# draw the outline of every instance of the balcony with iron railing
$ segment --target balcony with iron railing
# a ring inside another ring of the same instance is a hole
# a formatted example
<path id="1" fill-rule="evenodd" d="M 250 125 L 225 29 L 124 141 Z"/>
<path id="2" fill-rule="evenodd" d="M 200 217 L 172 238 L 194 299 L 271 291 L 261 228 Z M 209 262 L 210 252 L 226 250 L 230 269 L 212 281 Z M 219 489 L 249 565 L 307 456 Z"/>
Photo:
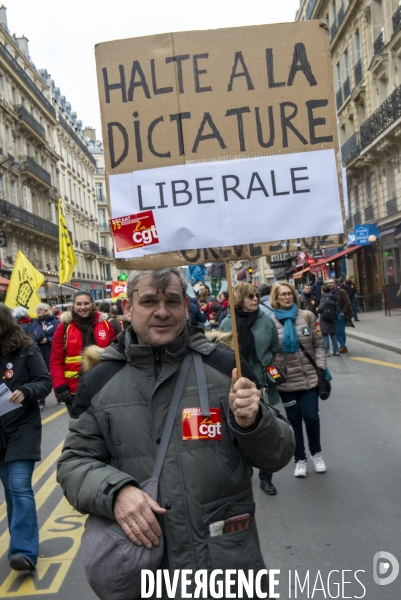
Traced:
<path id="1" fill-rule="evenodd" d="M 0 217 L 7 219 L 15 223 L 19 223 L 33 232 L 38 232 L 43 233 L 52 237 L 58 240 L 58 226 L 22 208 L 16 206 L 5 200 L 0 199 Z"/>
<path id="2" fill-rule="evenodd" d="M 102 232 L 108 232 L 110 231 L 109 224 L 105 222 L 100 222 L 99 225 L 99 230 Z"/>
<path id="3" fill-rule="evenodd" d="M 102 193 L 104 192 L 96 192 L 96 198 L 98 203 L 107 203 L 107 198 L 105 194 Z"/>
<path id="4" fill-rule="evenodd" d="M 351 215 L 346 221 L 347 232 L 353 229 L 353 219 Z"/>
<path id="5" fill-rule="evenodd" d="M 401 86 L 399 86 L 361 126 L 360 132 L 361 138 L 361 150 L 370 144 L 378 136 L 401 116 Z"/>
<path id="6" fill-rule="evenodd" d="M 56 115 L 55 110 L 38 87 L 34 83 L 25 71 L 7 49 L 3 43 L 0 43 L 0 58 L 4 60 L 8 67 L 11 67 L 11 72 L 15 75 L 20 78 L 23 83 L 40 103 L 45 110 L 52 115 L 53 119 L 56 119 Z"/>
<path id="7" fill-rule="evenodd" d="M 337 91 L 336 96 L 336 103 L 337 111 L 340 109 L 343 103 L 342 87 Z"/>
<path id="8" fill-rule="evenodd" d="M 347 99 L 351 94 L 351 87 L 350 82 L 350 78 L 349 75 L 345 81 L 344 82 L 343 89 L 344 99 L 343 97 L 344 103 Z"/>
<path id="9" fill-rule="evenodd" d="M 361 220 L 361 211 L 357 211 L 353 216 L 353 222 L 354 226 L 360 225 L 362 221 Z"/>
<path id="10" fill-rule="evenodd" d="M 395 197 L 386 202 L 386 208 L 387 216 L 390 216 L 397 213 L 398 211 L 398 209 L 397 198 Z"/>
<path id="11" fill-rule="evenodd" d="M 107 248 L 103 247 L 101 247 L 101 254 L 106 258 L 112 258 L 112 254 Z"/>
<path id="12" fill-rule="evenodd" d="M 341 148 L 341 153 L 342 159 L 345 164 L 348 164 L 355 156 L 359 155 L 360 151 L 360 135 L 358 131 L 349 138 Z"/>
<path id="13" fill-rule="evenodd" d="M 379 35 L 374 42 L 374 55 L 379 55 L 385 46 L 385 44 L 384 31 L 381 31 Z"/>
<path id="14" fill-rule="evenodd" d="M 363 78 L 363 72 L 362 63 L 362 59 L 360 59 L 355 66 L 354 69 L 355 86 L 358 86 L 361 82 Z"/>
<path id="15" fill-rule="evenodd" d="M 364 216 L 365 222 L 373 222 L 374 220 L 374 208 L 372 204 L 364 209 Z"/>
<path id="16" fill-rule="evenodd" d="M 81 242 L 80 246 L 84 253 L 84 256 L 88 258 L 93 259 L 97 256 L 101 254 L 101 252 L 98 244 L 90 240 L 86 240 Z"/>
<path id="17" fill-rule="evenodd" d="M 400 28 L 401 24 L 401 7 L 400 5 L 394 13 L 393 13 L 392 17 L 393 33 L 394 33 Z"/>
<path id="18" fill-rule="evenodd" d="M 29 156 L 21 156 L 20 159 L 21 169 L 21 173 L 25 174 L 36 182 L 41 184 L 48 189 L 52 188 L 51 176 L 50 173 L 36 162 L 35 159 Z"/>
<path id="19" fill-rule="evenodd" d="M 34 135 L 36 139 L 42 143 L 42 144 L 46 142 L 46 136 L 44 127 L 34 118 L 24 106 L 20 105 L 15 105 L 14 109 L 18 116 L 20 120 L 20 124 L 32 134 Z"/>
<path id="20" fill-rule="evenodd" d="M 103 168 L 96 168 L 96 170 L 95 174 L 98 175 L 104 175 L 105 173 L 105 169 Z"/>

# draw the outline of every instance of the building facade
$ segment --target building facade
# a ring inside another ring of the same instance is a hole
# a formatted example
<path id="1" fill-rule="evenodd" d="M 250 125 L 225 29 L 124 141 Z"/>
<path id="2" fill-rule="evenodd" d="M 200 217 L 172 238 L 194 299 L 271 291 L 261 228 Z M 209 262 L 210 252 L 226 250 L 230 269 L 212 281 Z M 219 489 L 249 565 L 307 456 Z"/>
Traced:
<path id="1" fill-rule="evenodd" d="M 331 51 L 342 160 L 346 167 L 349 207 L 347 220 L 348 252 L 343 261 L 349 274 L 354 275 L 361 294 L 381 293 L 383 284 L 401 282 L 401 24 L 401 8 L 399 0 L 301 0 L 296 20 L 321 19 L 327 23 Z M 372 232 L 370 242 L 358 247 L 358 235 L 359 231 Z M 344 271 L 338 264 L 337 270 Z"/>
<path id="2" fill-rule="evenodd" d="M 10 276 L 18 250 L 22 251 L 37 269 L 45 274 L 45 283 L 40 295 L 51 301 L 66 301 L 76 289 L 89 289 L 95 299 L 106 296 L 103 268 L 104 258 L 100 245 L 95 186 L 96 161 L 82 132 L 82 125 L 46 70 L 37 70 L 29 55 L 28 39 L 11 36 L 7 24 L 6 7 L 0 7 L 0 230 L 6 234 L 6 242 L 1 249 L 1 274 L 6 277 Z M 66 217 L 78 262 L 71 281 L 61 289 L 58 285 L 58 223 L 57 204 L 59 196 L 63 198 Z"/>
<path id="3" fill-rule="evenodd" d="M 94 180 L 97 209 L 97 218 L 99 226 L 100 242 L 100 247 L 102 255 L 103 263 L 102 267 L 103 271 L 103 278 L 106 283 L 106 296 L 110 298 L 112 280 L 116 281 L 122 272 L 115 267 L 113 249 L 113 240 L 110 228 L 109 221 L 110 217 L 108 207 L 106 182 L 105 179 L 105 172 L 104 149 L 101 141 L 96 139 L 96 130 L 87 126 L 83 131 L 89 145 L 89 149 L 96 162 L 96 166 Z"/>

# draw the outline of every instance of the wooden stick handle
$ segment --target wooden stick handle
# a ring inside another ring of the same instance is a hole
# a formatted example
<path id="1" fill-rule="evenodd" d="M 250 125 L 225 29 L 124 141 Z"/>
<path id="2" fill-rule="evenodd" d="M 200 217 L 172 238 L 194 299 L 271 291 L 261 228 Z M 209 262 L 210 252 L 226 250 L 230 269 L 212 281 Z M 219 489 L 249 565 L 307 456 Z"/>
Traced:
<path id="1" fill-rule="evenodd" d="M 233 338 L 234 346 L 235 357 L 237 372 L 238 379 L 242 377 L 240 355 L 238 340 L 236 320 L 235 313 L 232 283 L 230 261 L 225 262 L 226 268 L 226 274 L 228 286 L 229 302 L 230 313 L 231 317 Z"/>

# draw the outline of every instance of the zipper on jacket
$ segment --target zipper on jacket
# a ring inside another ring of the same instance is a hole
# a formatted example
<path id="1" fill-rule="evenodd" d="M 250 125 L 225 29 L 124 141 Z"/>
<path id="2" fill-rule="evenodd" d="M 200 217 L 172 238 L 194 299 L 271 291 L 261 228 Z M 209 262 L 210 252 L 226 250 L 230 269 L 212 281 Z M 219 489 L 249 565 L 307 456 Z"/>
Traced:
<path id="1" fill-rule="evenodd" d="M 156 380 L 157 380 L 160 374 L 162 367 L 161 362 L 161 358 L 159 350 L 157 350 L 157 349 L 153 351 L 154 355 L 155 371 L 156 376 Z"/>

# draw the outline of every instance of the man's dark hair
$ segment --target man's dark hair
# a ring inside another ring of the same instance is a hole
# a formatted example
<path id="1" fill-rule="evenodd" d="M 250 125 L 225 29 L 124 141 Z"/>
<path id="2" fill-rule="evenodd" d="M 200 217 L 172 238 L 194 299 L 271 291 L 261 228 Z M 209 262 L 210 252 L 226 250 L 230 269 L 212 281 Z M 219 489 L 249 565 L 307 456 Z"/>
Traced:
<path id="1" fill-rule="evenodd" d="M 271 291 L 271 286 L 266 284 L 263 284 L 258 287 L 258 291 L 259 291 L 261 297 L 268 296 L 270 295 Z"/>
<path id="2" fill-rule="evenodd" d="M 327 285 L 323 285 L 322 288 L 322 292 L 325 293 L 329 293 L 331 292 L 331 288 Z"/>
<path id="3" fill-rule="evenodd" d="M 100 302 L 98 308 L 100 312 L 106 313 L 110 313 L 111 306 L 109 302 Z"/>

